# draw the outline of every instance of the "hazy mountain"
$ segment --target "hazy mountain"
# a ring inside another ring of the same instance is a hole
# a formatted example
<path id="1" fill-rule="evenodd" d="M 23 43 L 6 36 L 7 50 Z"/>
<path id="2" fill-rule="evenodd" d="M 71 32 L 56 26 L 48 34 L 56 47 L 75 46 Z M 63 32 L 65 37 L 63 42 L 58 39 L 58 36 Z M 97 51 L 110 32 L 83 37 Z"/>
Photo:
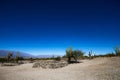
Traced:
<path id="1" fill-rule="evenodd" d="M 18 53 L 20 57 L 24 57 L 28 58 L 31 57 L 35 57 L 32 55 L 27 53 L 16 51 L 4 50 L 0 50 L 0 57 L 5 57 L 9 52 L 13 54 L 13 57 Z"/>
<path id="2" fill-rule="evenodd" d="M 52 56 L 54 55 L 40 55 L 35 56 L 27 53 L 16 51 L 4 50 L 0 50 L 0 57 L 5 57 L 9 52 L 13 53 L 13 57 L 15 57 L 17 53 L 18 53 L 20 57 L 31 58 L 31 57 L 34 58 L 49 58 L 54 57 Z M 55 55 L 53 56 L 56 57 L 57 57 L 57 55 Z"/>

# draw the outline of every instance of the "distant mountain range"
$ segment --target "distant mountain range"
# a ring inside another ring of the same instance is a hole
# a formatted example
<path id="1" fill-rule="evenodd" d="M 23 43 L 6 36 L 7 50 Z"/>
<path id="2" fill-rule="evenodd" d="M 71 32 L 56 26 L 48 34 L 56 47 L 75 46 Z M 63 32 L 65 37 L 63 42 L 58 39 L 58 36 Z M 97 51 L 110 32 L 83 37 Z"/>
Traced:
<path id="1" fill-rule="evenodd" d="M 13 57 L 16 56 L 17 52 L 18 53 L 20 57 L 27 57 L 25 58 L 30 57 L 34 57 L 34 56 L 27 53 L 25 53 L 17 51 L 4 50 L 0 50 L 0 57 L 5 57 L 9 52 L 13 54 Z"/>
<path id="2" fill-rule="evenodd" d="M 13 57 L 16 56 L 17 52 L 18 53 L 20 57 L 28 58 L 32 58 L 30 57 L 35 58 L 50 58 L 54 55 L 39 55 L 35 56 L 27 53 L 16 51 L 4 50 L 0 50 L 0 57 L 5 57 L 10 51 L 13 55 Z M 57 55 L 53 56 L 56 57 L 57 57 Z"/>

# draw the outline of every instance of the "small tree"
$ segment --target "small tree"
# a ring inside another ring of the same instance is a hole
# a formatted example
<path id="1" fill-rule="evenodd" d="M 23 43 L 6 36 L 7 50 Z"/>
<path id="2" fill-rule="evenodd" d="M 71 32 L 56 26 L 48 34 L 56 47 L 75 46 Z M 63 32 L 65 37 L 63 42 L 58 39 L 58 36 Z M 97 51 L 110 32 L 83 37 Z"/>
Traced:
<path id="1" fill-rule="evenodd" d="M 120 56 L 120 51 L 118 46 L 115 47 L 115 52 L 116 56 Z"/>
<path id="2" fill-rule="evenodd" d="M 77 58 L 84 55 L 84 53 L 83 52 L 79 50 L 74 50 L 73 52 L 72 47 L 71 47 L 67 49 L 66 52 L 66 56 L 68 59 L 69 64 L 71 62 L 71 58 L 74 58 L 75 62 L 79 62 L 77 60 L 79 59 Z"/>

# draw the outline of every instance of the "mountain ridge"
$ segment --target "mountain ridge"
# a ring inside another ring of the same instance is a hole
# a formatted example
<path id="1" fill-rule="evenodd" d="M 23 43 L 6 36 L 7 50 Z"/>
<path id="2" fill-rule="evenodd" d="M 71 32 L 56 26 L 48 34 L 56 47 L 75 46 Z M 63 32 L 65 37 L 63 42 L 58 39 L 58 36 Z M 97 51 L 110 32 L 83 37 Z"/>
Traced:
<path id="1" fill-rule="evenodd" d="M 0 50 L 0 57 L 5 57 L 9 52 L 13 54 L 13 57 L 15 57 L 17 53 L 19 53 L 17 54 L 21 57 L 28 58 L 49 58 L 54 57 L 52 56 L 54 55 L 36 55 L 37 56 L 27 53 L 26 53 L 19 51 L 6 50 Z M 55 55 L 53 56 L 56 57 L 57 57 L 57 55 Z"/>

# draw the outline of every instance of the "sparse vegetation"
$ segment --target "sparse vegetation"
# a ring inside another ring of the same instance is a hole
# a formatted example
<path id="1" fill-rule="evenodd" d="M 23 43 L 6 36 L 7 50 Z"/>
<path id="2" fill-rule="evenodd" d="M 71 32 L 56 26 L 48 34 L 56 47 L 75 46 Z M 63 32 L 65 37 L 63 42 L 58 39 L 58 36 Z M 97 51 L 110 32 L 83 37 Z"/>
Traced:
<path id="1" fill-rule="evenodd" d="M 66 50 L 66 56 L 68 58 L 68 62 L 71 63 L 71 58 L 74 58 L 75 61 L 74 62 L 77 63 L 78 61 L 77 61 L 80 56 L 83 56 L 85 54 L 81 51 L 80 50 L 74 50 L 74 52 L 71 47 Z M 73 61 L 72 62 L 73 62 Z"/>
<path id="2" fill-rule="evenodd" d="M 108 54 L 100 55 L 94 55 L 93 58 L 100 57 L 113 57 L 117 56 L 113 53 L 106 53 Z"/>
<path id="3" fill-rule="evenodd" d="M 14 56 L 12 52 L 8 52 L 6 56 L 5 57 L 1 57 L 0 60 L 1 63 L 7 63 L 5 62 L 10 63 L 17 63 L 25 61 L 34 62 L 38 60 L 53 60 L 58 61 L 65 60 L 66 61 L 67 59 L 68 63 L 77 63 L 78 61 L 78 59 L 90 59 L 98 57 L 109 57 L 120 56 L 120 51 L 118 46 L 116 46 L 114 50 L 115 52 L 105 54 L 101 55 L 93 55 L 92 53 L 92 49 L 88 54 L 88 56 L 87 56 L 83 54 L 85 53 L 80 50 L 73 50 L 72 47 L 67 48 L 66 50 L 66 54 L 62 57 L 59 56 L 55 57 L 54 55 L 50 58 L 31 58 L 33 57 L 29 58 L 24 58 L 19 55 L 19 52 L 15 53 L 17 54 L 15 55 Z"/>

